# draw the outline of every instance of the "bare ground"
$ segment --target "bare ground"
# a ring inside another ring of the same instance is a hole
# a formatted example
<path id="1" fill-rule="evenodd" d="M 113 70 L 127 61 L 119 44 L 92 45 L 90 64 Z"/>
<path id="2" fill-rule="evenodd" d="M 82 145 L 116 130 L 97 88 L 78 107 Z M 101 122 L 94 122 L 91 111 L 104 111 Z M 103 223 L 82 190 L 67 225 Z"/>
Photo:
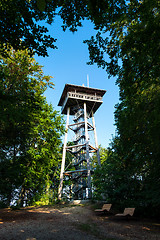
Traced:
<path id="1" fill-rule="evenodd" d="M 153 220 L 137 219 L 133 218 L 129 219 L 117 219 L 112 216 L 97 216 L 94 211 L 91 205 L 83 206 L 68 206 L 46 207 L 37 207 L 27 208 L 19 210 L 1 209 L 0 212 L 0 240 L 141 240 L 160 240 L 160 222 L 154 221 Z"/>

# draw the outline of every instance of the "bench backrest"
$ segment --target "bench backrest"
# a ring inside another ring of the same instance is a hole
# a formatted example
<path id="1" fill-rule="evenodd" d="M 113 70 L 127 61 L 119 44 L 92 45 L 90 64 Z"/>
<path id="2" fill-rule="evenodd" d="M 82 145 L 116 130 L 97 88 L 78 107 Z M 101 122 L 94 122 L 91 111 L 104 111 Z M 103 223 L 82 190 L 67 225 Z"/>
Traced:
<path id="1" fill-rule="evenodd" d="M 104 204 L 102 208 L 102 210 L 107 210 L 108 212 L 111 208 L 112 204 Z"/>
<path id="2" fill-rule="evenodd" d="M 135 209 L 136 208 L 125 208 L 124 211 L 124 215 L 128 215 L 133 216 Z"/>

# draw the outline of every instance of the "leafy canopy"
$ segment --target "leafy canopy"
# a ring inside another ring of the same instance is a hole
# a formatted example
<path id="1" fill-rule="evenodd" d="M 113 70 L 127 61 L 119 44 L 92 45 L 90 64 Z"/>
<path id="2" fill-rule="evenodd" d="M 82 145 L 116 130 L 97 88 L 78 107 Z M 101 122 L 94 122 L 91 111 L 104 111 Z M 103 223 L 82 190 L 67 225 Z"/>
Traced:
<path id="1" fill-rule="evenodd" d="M 87 19 L 93 22 L 95 29 L 99 30 L 95 39 L 92 36 L 91 40 L 86 41 L 89 48 L 91 63 L 96 63 L 104 68 L 106 68 L 111 75 L 117 73 L 119 68 L 118 59 L 119 57 L 125 59 L 129 54 L 131 46 L 140 48 L 141 47 L 147 50 L 148 47 L 152 49 L 155 55 L 157 51 L 156 42 L 158 45 L 159 33 L 159 4 L 157 0 L 145 0 L 141 1 L 137 0 L 124 1 L 118 0 L 100 0 L 76 1 L 64 0 L 60 1 L 46 0 L 35 0 L 31 1 L 27 0 L 8 0 L 10 1 L 0 0 L 0 42 L 1 46 L 9 44 L 15 49 L 27 47 L 35 52 L 39 55 L 47 56 L 47 47 L 56 48 L 55 43 L 56 39 L 50 36 L 46 27 L 44 27 L 44 22 L 50 24 L 54 23 L 54 19 L 58 15 L 62 18 L 63 22 L 62 26 L 64 31 L 68 28 L 72 32 L 77 31 L 77 28 L 82 25 L 84 19 Z M 106 61 L 105 54 L 108 54 L 111 59 L 110 63 Z M 106 38 L 106 33 L 109 33 L 109 37 Z"/>
<path id="2" fill-rule="evenodd" d="M 15 51 L 13 49 L 7 52 L 8 57 L 1 56 L 0 59 L 1 63 L 0 72 L 0 150 L 0 173 L 1 177 L 0 188 L 0 201 L 8 206 L 17 199 L 18 202 L 22 207 L 25 200 L 27 205 L 28 204 L 41 198 L 47 191 L 48 195 L 56 185 L 57 174 L 59 161 L 61 157 L 61 137 L 64 132 L 62 116 L 56 111 L 54 111 L 52 106 L 47 103 L 45 98 L 43 95 L 48 85 L 52 87 L 54 85 L 51 81 L 51 77 L 43 75 L 42 67 L 31 57 L 27 50 L 21 50 Z M 57 197 L 52 194 L 52 199 Z"/>

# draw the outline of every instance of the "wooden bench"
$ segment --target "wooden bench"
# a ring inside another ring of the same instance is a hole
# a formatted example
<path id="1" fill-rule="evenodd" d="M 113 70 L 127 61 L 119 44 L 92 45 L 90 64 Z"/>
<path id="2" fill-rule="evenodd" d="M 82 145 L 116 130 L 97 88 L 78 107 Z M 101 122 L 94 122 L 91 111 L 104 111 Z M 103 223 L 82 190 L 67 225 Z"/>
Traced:
<path id="1" fill-rule="evenodd" d="M 95 212 L 98 213 L 102 213 L 109 212 L 111 210 L 112 204 L 104 204 L 102 208 L 103 209 L 96 209 Z"/>
<path id="2" fill-rule="evenodd" d="M 133 216 L 135 209 L 136 208 L 125 208 L 123 213 L 116 214 L 115 216 L 118 217 L 120 217 L 123 216 L 121 217 L 126 216 Z"/>

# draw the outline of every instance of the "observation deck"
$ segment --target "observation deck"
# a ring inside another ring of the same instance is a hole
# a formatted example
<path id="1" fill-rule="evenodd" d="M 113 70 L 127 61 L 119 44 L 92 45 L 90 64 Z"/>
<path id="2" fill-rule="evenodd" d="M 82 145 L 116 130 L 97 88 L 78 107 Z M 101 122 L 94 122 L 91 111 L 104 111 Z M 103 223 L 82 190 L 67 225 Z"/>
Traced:
<path id="1" fill-rule="evenodd" d="M 94 114 L 103 102 L 103 96 L 106 92 L 106 90 L 97 89 L 83 86 L 79 86 L 70 84 L 66 84 L 63 91 L 59 102 L 58 105 L 62 107 L 61 110 L 62 114 L 67 114 L 67 107 L 70 107 L 71 111 L 70 110 L 70 115 L 74 115 L 75 113 L 75 109 L 77 106 L 78 104 L 79 108 L 83 108 L 84 101 L 85 103 L 86 101 L 88 111 L 93 111 Z"/>

